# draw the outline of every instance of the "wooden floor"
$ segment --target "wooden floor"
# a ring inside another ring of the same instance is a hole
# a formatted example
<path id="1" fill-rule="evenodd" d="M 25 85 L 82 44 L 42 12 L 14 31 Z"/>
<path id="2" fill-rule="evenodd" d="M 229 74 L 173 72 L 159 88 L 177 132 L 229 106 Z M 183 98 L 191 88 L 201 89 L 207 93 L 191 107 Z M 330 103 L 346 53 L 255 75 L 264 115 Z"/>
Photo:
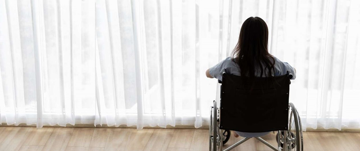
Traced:
<path id="1" fill-rule="evenodd" d="M 44 128 L 38 129 L 30 127 L 0 127 L 0 151 L 116 151 L 124 150 L 133 151 L 197 151 L 208 150 L 208 130 L 204 129 L 147 129 L 139 130 L 127 128 Z M 323 132 L 304 132 L 304 151 L 356 151 L 360 150 L 360 133 Z M 251 139 L 234 149 L 233 151 L 253 151 L 257 150 L 262 151 L 270 151 L 272 150 L 255 139 Z M 272 144 L 276 145 L 275 134 L 271 133 L 263 138 Z M 232 136 L 227 144 L 231 144 L 240 139 Z"/>

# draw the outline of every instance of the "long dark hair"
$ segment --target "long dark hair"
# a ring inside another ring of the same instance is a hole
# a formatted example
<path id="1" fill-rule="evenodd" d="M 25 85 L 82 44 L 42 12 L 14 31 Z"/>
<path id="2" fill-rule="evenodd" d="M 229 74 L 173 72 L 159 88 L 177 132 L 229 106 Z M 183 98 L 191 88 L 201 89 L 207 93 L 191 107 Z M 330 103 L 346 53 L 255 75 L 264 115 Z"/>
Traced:
<path id="1" fill-rule="evenodd" d="M 261 73 L 260 72 L 260 77 L 264 76 L 268 77 L 272 76 L 272 72 L 274 69 L 275 60 L 273 56 L 268 52 L 268 29 L 267 25 L 264 20 L 258 17 L 249 17 L 242 25 L 239 37 L 238 42 L 233 52 L 233 57 L 235 61 L 239 66 L 241 71 L 241 76 L 251 77 L 255 77 L 256 69 L 260 69 Z"/>

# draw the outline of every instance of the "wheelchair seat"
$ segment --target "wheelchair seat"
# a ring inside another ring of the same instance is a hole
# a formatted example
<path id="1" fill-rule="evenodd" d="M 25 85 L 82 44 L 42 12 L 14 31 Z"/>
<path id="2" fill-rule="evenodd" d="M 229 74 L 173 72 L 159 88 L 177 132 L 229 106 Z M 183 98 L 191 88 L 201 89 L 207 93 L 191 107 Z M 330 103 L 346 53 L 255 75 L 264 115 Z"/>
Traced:
<path id="1" fill-rule="evenodd" d="M 227 143 L 219 140 L 227 140 L 230 135 L 230 130 L 237 131 L 241 133 L 249 134 L 254 133 L 255 135 L 248 137 L 250 135 L 245 135 L 245 138 L 224 150 L 230 150 L 240 144 L 253 137 L 259 140 L 274 150 L 302 150 L 302 134 L 300 118 L 296 109 L 292 103 L 289 103 L 289 90 L 291 75 L 287 74 L 282 76 L 274 77 L 257 77 L 253 78 L 247 77 L 243 77 L 224 73 L 222 77 L 220 96 L 220 106 L 218 109 L 215 100 L 211 109 L 210 126 L 209 130 L 210 134 L 209 141 L 209 150 L 222 150 L 223 143 Z M 278 147 L 277 149 L 259 137 L 271 131 L 277 131 L 282 135 L 277 135 Z M 226 136 L 221 134 L 225 131 L 227 131 Z"/>

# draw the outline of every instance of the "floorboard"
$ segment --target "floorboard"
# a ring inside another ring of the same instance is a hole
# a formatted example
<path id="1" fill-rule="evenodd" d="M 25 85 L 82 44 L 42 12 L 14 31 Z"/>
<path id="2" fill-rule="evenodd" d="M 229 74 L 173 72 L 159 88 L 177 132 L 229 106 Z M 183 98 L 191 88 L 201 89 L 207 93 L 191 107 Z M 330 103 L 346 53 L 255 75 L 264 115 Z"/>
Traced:
<path id="1" fill-rule="evenodd" d="M 131 128 L 43 128 L 39 129 L 31 127 L 0 127 L 0 151 L 82 151 L 86 150 L 93 151 L 208 151 L 208 139 L 209 133 L 207 129 L 147 129 L 139 130 Z M 304 151 L 336 151 L 340 150 L 353 151 L 358 151 L 360 147 L 360 133 L 344 132 L 304 132 Z M 251 139 L 231 151 L 270 151 L 272 150 L 256 139 Z M 276 146 L 275 133 L 270 133 L 262 138 Z M 232 136 L 224 148 L 242 139 L 241 137 L 237 138 Z"/>

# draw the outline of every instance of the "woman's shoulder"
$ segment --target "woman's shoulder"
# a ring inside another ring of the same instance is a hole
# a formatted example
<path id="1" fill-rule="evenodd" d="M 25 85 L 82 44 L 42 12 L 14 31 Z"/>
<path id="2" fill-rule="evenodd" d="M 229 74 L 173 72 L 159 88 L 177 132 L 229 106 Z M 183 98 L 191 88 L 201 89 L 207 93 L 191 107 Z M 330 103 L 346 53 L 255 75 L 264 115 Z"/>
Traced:
<path id="1" fill-rule="evenodd" d="M 229 57 L 227 57 L 227 58 L 223 60 L 224 64 L 228 65 L 229 67 L 229 65 L 232 66 L 237 65 L 236 60 L 235 62 L 235 58 Z"/>
<path id="2" fill-rule="evenodd" d="M 283 61 L 274 56 L 272 56 L 274 59 L 275 65 L 282 65 L 287 63 L 288 62 L 283 62 Z"/>
<path id="3" fill-rule="evenodd" d="M 224 59 L 224 62 L 232 63 L 236 63 L 235 58 L 231 57 L 226 57 L 228 58 Z"/>
<path id="4" fill-rule="evenodd" d="M 275 76 L 278 76 L 286 74 L 288 71 L 292 76 L 293 74 L 293 78 L 291 79 L 295 79 L 296 75 L 296 71 L 295 68 L 292 67 L 288 62 L 284 62 L 277 58 L 273 56 L 273 57 L 275 61 L 275 66 L 274 64 L 275 72 Z"/>
<path id="5" fill-rule="evenodd" d="M 234 59 L 231 57 L 227 57 L 227 58 L 223 60 L 225 61 L 232 61 Z"/>

